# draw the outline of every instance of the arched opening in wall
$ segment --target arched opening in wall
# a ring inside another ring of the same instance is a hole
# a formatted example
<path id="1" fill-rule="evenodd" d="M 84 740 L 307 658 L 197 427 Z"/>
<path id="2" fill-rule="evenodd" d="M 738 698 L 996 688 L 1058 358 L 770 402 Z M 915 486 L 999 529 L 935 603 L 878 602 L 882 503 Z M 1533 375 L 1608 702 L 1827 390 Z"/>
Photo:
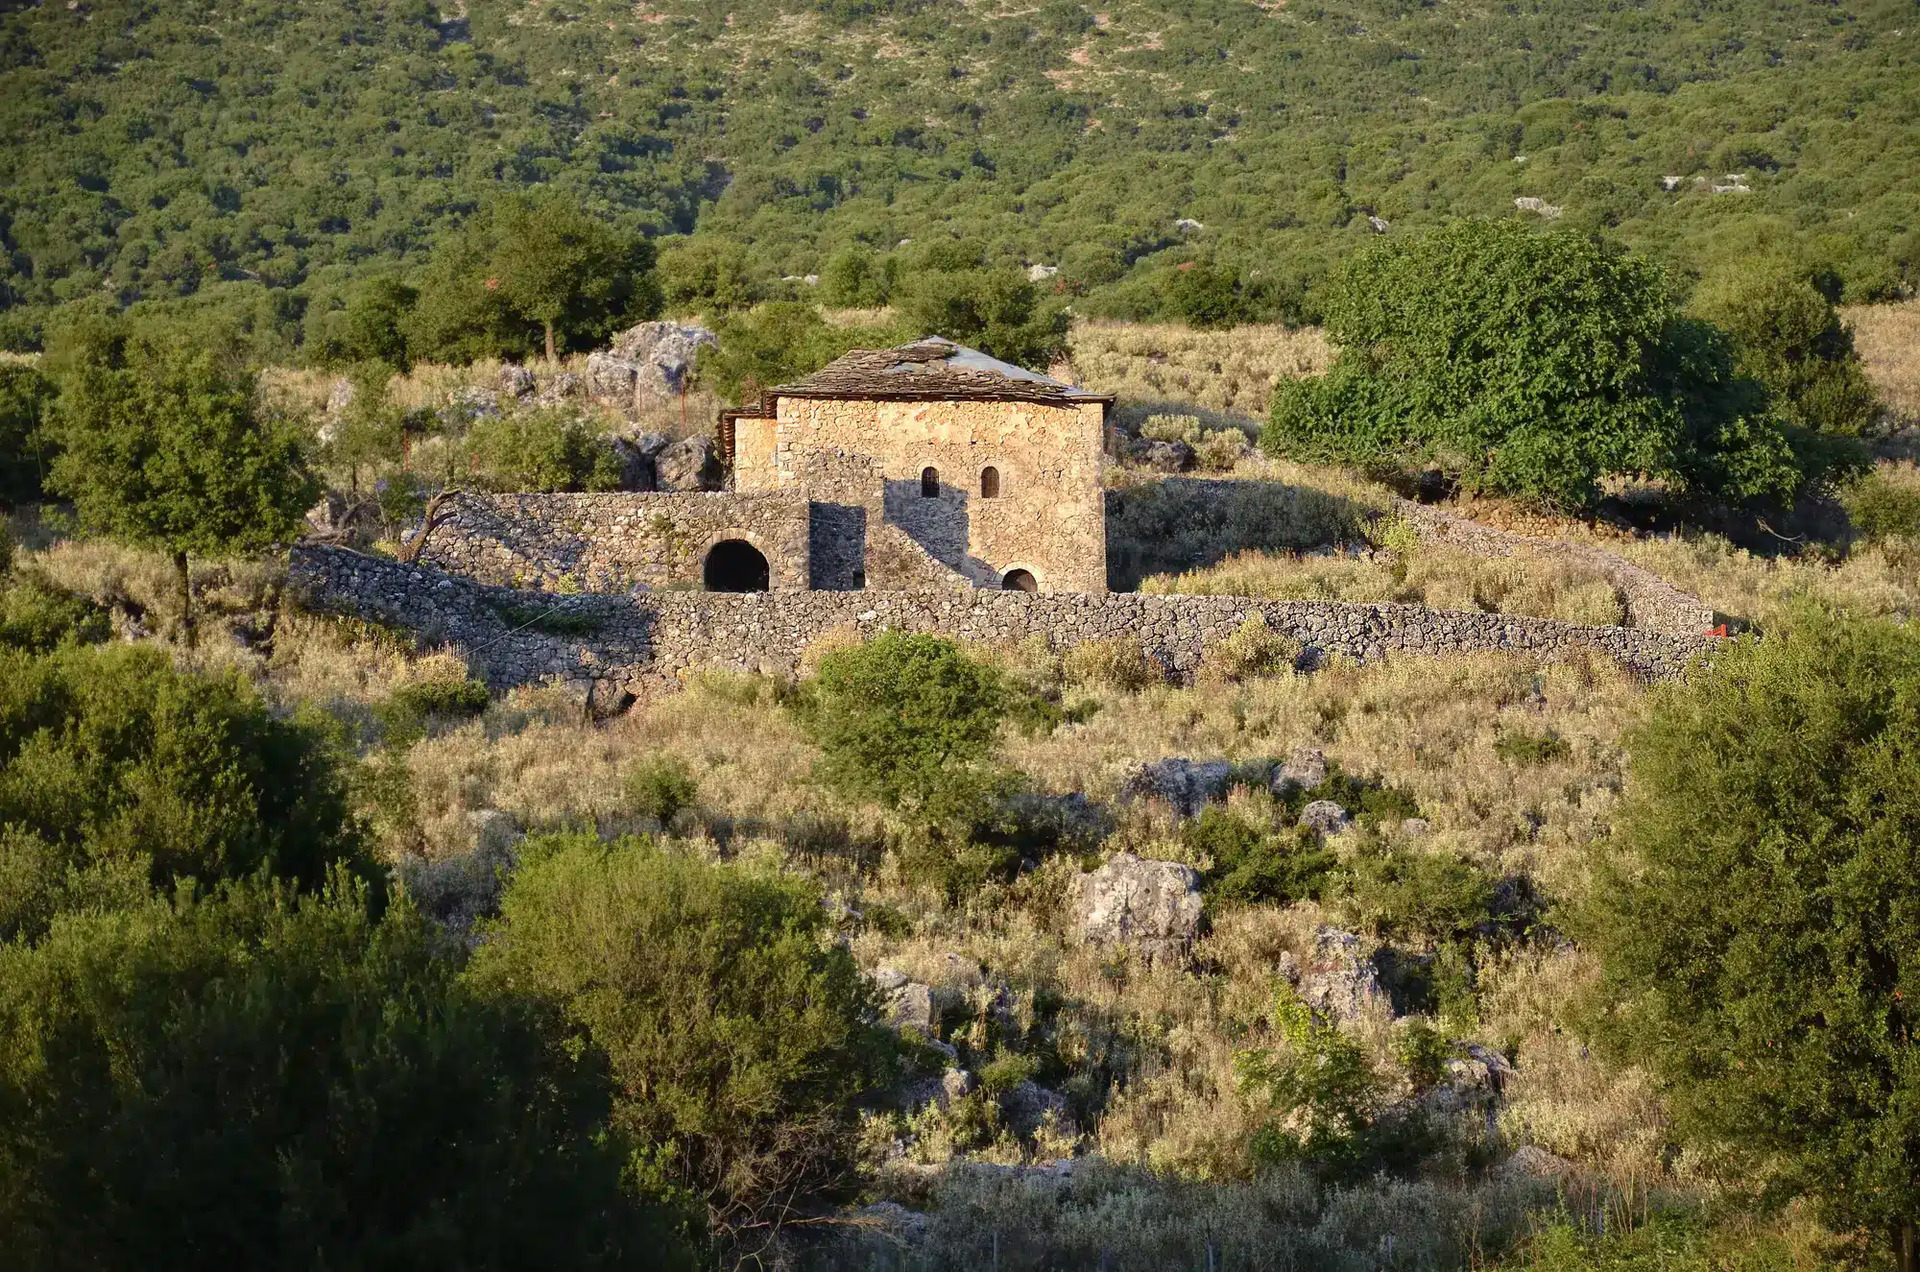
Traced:
<path id="1" fill-rule="evenodd" d="M 1000 497 L 1001 491 L 1001 482 L 1000 475 L 996 467 L 988 466 L 982 469 L 980 480 L 980 491 L 982 499 L 994 499 Z"/>
<path id="2" fill-rule="evenodd" d="M 929 466 L 923 469 L 921 476 L 921 494 L 923 498 L 936 498 L 939 494 L 939 476 L 936 468 Z"/>
<path id="3" fill-rule="evenodd" d="M 712 592 L 764 592 L 770 590 L 770 570 L 767 560 L 759 550 L 746 541 L 734 539 L 719 542 L 710 549 L 704 562 L 703 579 L 705 590 Z"/>
<path id="4" fill-rule="evenodd" d="M 1016 568 L 1007 572 L 1002 581 L 1003 590 L 1033 593 L 1039 589 L 1035 576 L 1025 569 Z"/>

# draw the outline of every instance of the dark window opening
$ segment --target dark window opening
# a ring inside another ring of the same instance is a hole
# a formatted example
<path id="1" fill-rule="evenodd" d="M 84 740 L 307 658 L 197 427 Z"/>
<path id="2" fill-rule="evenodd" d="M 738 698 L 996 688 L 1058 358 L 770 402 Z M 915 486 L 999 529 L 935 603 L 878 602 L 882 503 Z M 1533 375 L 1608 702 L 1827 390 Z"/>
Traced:
<path id="1" fill-rule="evenodd" d="M 751 544 L 741 540 L 726 540 L 712 546 L 704 562 L 703 579 L 705 589 L 712 592 L 764 592 L 770 590 L 770 568 L 764 555 Z"/>
<path id="2" fill-rule="evenodd" d="M 923 498 L 936 498 L 939 494 L 939 476 L 936 468 L 930 466 L 923 469 L 921 476 L 921 494 Z"/>
<path id="3" fill-rule="evenodd" d="M 1012 569 L 1003 576 L 1003 590 L 1034 593 L 1038 590 L 1037 581 L 1031 573 L 1024 569 Z"/>
<path id="4" fill-rule="evenodd" d="M 989 466 L 982 470 L 980 481 L 980 490 L 982 498 L 987 499 L 999 498 L 1001 491 L 1001 480 L 997 468 Z"/>

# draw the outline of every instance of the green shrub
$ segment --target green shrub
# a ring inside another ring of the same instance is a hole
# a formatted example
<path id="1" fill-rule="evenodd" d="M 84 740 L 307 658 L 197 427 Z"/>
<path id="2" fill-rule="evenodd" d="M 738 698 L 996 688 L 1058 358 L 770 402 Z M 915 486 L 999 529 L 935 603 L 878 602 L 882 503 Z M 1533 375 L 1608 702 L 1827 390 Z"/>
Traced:
<path id="1" fill-rule="evenodd" d="M 1054 300 L 1043 301 L 1035 285 L 1014 268 L 961 267 L 923 269 L 910 275 L 893 290 L 893 302 L 916 334 L 942 336 L 1019 366 L 1043 370 L 1053 357 L 1066 350 L 1069 318 L 1064 306 Z"/>
<path id="2" fill-rule="evenodd" d="M 1913 480 L 1902 481 L 1883 471 L 1871 475 L 1853 486 L 1846 494 L 1844 502 L 1855 530 L 1868 540 L 1878 542 L 1899 539 L 1920 539 L 1920 483 Z"/>
<path id="3" fill-rule="evenodd" d="M 504 996 L 527 996 L 549 1005 L 605 1059 L 617 1090 L 613 1123 L 640 1143 L 659 1147 L 635 1164 L 642 1178 L 704 1202 L 715 1227 L 745 1227 L 836 1187 L 847 1177 L 858 1136 L 857 1101 L 882 1081 L 889 1067 L 890 1035 L 876 1025 L 873 994 L 846 947 L 831 941 L 827 913 L 814 886 L 792 876 L 712 863 L 689 853 L 630 839 L 606 845 L 588 835 L 530 841 L 503 898 L 495 935 L 476 952 L 475 981 Z"/>
<path id="4" fill-rule="evenodd" d="M 672 755 L 660 754 L 642 759 L 629 770 L 624 779 L 624 788 L 629 806 L 639 815 L 651 818 L 664 828 L 669 827 L 681 810 L 695 806 L 699 796 L 699 786 L 682 761 Z"/>
<path id="5" fill-rule="evenodd" d="M 1210 806 L 1183 827 L 1182 835 L 1190 850 L 1208 855 L 1213 860 L 1205 875 L 1206 895 L 1215 900 L 1286 905 L 1300 900 L 1319 899 L 1337 868 L 1337 857 L 1322 845 L 1319 836 L 1302 828 L 1252 824 L 1228 808 Z"/>
<path id="6" fill-rule="evenodd" d="M 1203 656 L 1203 668 L 1229 680 L 1238 681 L 1279 675 L 1293 669 L 1303 650 L 1302 642 L 1272 630 L 1262 615 L 1256 614 L 1248 619 L 1228 637 L 1208 648 Z"/>
<path id="7" fill-rule="evenodd" d="M 1822 448 L 1800 446 L 1769 410 L 1765 385 L 1736 375 L 1728 339 L 1704 323 L 1680 319 L 1658 268 L 1572 230 L 1539 232 L 1505 221 L 1467 220 L 1419 235 L 1383 239 L 1352 256 L 1328 295 L 1328 331 L 1342 351 L 1327 375 L 1282 384 L 1263 440 L 1270 450 L 1306 458 L 1369 464 L 1441 463 L 1464 484 L 1574 508 L 1592 503 L 1609 474 L 1649 475 L 1735 502 L 1788 501 L 1806 484 L 1854 460 Z"/>
<path id="8" fill-rule="evenodd" d="M 1662 689 L 1648 722 L 1631 737 L 1628 799 L 1576 930 L 1598 957 L 1605 975 L 1594 1017 L 1603 1044 L 1657 1076 L 1680 1133 L 1691 1141 L 1766 1159 L 1780 1194 L 1813 1197 L 1831 1226 L 1889 1235 L 1920 1220 L 1907 1166 L 1920 1152 L 1920 1088 L 1911 1039 L 1920 1029 L 1920 648 L 1920 631 L 1895 622 L 1809 615 L 1781 634 L 1741 642 L 1716 655 L 1710 672 Z"/>
<path id="9" fill-rule="evenodd" d="M 441 716 L 471 716 L 483 712 L 490 703 L 490 695 L 485 684 L 476 680 L 434 679 L 405 685 L 395 690 L 391 698 L 393 704 L 406 712 L 420 717 Z"/>
<path id="10" fill-rule="evenodd" d="M 1444 1036 L 1426 1019 L 1414 1016 L 1403 1025 L 1395 1039 L 1394 1054 L 1416 1092 L 1428 1090 L 1439 1083 L 1446 1075 L 1446 1062 L 1451 1056 L 1452 1048 Z"/>
<path id="11" fill-rule="evenodd" d="M 1164 673 L 1146 657 L 1138 641 L 1129 637 L 1110 637 L 1084 641 L 1068 649 L 1061 657 L 1062 671 L 1068 683 L 1076 685 L 1099 685 L 1126 692 L 1135 692 L 1165 680 Z"/>
<path id="12" fill-rule="evenodd" d="M 157 887 L 182 874 L 206 882 L 251 875 L 261 869 L 308 887 L 318 886 L 336 860 L 358 860 L 360 844 L 348 814 L 345 786 L 326 739 L 314 731 L 276 717 L 240 680 L 180 673 L 157 650 L 122 645 L 67 648 L 42 656 L 0 650 L 0 823 L 37 838 L 57 860 L 78 870 L 104 863 L 137 863 Z"/>
<path id="13" fill-rule="evenodd" d="M 459 981 L 459 950 L 404 906 L 372 918 L 364 892 L 337 880 L 324 896 L 299 898 L 259 881 L 66 917 L 41 943 L 0 945 L 0 1229 L 7 1233 L 9 1261 L 27 1267 L 386 1266 L 685 1267 L 686 1252 L 659 1217 L 621 1184 L 632 1144 L 608 1130 L 609 1101 L 599 1055 L 572 1056 L 523 1002 L 477 997 Z"/>
<path id="14" fill-rule="evenodd" d="M 30 652 L 46 652 L 65 644 L 99 644 L 111 638 L 111 625 L 106 611 L 88 599 L 49 585 L 35 575 L 24 575 L 6 583 L 0 579 L 0 646 Z"/>
<path id="15" fill-rule="evenodd" d="M 1255 1135 L 1251 1147 L 1255 1160 L 1266 1164 L 1311 1159 L 1338 1165 L 1353 1162 L 1365 1153 L 1364 1138 L 1379 1107 L 1381 1091 L 1365 1049 L 1333 1025 L 1320 1022 L 1306 1005 L 1288 989 L 1277 989 L 1270 1012 L 1277 1047 L 1271 1050 L 1248 1048 L 1235 1052 L 1234 1067 L 1243 1092 L 1264 1102 L 1274 1115 Z"/>
<path id="16" fill-rule="evenodd" d="M 1541 765 L 1565 758 L 1571 754 L 1571 746 L 1556 733 L 1550 729 L 1537 733 L 1521 728 L 1502 728 L 1494 743 L 1494 750 L 1499 757 L 1510 764 L 1521 767 Z"/>
<path id="17" fill-rule="evenodd" d="M 1444 853 L 1420 851 L 1403 845 L 1366 844 L 1350 859 L 1345 902 L 1363 928 L 1384 938 L 1409 939 L 1440 943 L 1464 939 L 1490 920 L 1495 884 L 1477 866 Z"/>
<path id="18" fill-rule="evenodd" d="M 990 758 L 1010 705 L 1007 685 L 997 668 L 966 656 L 954 642 L 934 636 L 887 632 L 866 643 L 827 653 L 796 704 L 802 725 L 825 754 L 827 778 L 847 793 L 904 809 L 924 822 L 971 815 L 990 780 L 982 766 Z"/>
<path id="19" fill-rule="evenodd" d="M 57 452 L 57 442 L 48 426 L 55 391 L 53 383 L 33 366 L 0 361 L 0 513 L 42 498 L 44 485 Z"/>
<path id="20" fill-rule="evenodd" d="M 488 489 L 511 492 L 602 491 L 619 489 L 622 469 L 611 445 L 591 423 L 561 408 L 538 408 L 477 419 L 468 431 L 464 444 L 475 477 Z"/>

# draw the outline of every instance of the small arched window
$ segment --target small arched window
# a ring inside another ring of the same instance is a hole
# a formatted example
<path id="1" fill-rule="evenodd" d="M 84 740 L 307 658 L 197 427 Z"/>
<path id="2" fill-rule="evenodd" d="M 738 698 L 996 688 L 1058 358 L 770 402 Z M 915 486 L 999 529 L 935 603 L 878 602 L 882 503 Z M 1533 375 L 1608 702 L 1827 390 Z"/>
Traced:
<path id="1" fill-rule="evenodd" d="M 983 499 L 994 499 L 999 497 L 1001 493 L 1001 482 L 1000 475 L 996 467 L 988 466 L 982 470 L 980 478 L 980 492 Z"/>
<path id="2" fill-rule="evenodd" d="M 923 498 L 936 498 L 939 494 L 939 476 L 936 468 L 929 466 L 923 469 L 921 476 L 921 494 Z"/>

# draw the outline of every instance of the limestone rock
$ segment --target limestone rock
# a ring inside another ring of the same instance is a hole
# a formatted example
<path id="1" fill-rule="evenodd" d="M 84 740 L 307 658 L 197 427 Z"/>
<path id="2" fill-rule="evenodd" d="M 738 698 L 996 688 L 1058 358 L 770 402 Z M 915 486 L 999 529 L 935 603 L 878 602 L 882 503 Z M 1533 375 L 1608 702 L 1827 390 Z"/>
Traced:
<path id="1" fill-rule="evenodd" d="M 661 450 L 654 460 L 658 489 L 679 492 L 716 491 L 721 488 L 723 472 L 711 438 L 701 435 L 674 442 Z"/>
<path id="2" fill-rule="evenodd" d="M 978 1082 L 974 1074 L 962 1068 L 950 1067 L 945 1070 L 940 1083 L 948 1101 L 962 1098 L 971 1093 L 977 1088 Z"/>
<path id="3" fill-rule="evenodd" d="M 714 333 L 703 327 L 665 322 L 644 322 L 617 334 L 609 349 L 589 356 L 586 387 L 590 396 L 632 414 L 680 395 L 701 348 L 718 345 Z"/>
<path id="4" fill-rule="evenodd" d="M 1206 803 L 1226 798 L 1234 767 L 1227 761 L 1196 761 L 1181 757 L 1170 757 L 1143 765 L 1130 776 L 1122 789 L 1121 799 L 1155 798 L 1165 801 L 1183 816 L 1195 816 Z"/>
<path id="5" fill-rule="evenodd" d="M 1128 944 L 1151 958 L 1178 955 L 1198 936 L 1202 912 L 1199 873 L 1190 867 L 1176 862 L 1147 860 L 1123 852 L 1081 879 L 1076 919 L 1085 938 L 1100 944 Z"/>
<path id="6" fill-rule="evenodd" d="M 1272 782 L 1273 794 L 1283 798 L 1294 790 L 1308 790 L 1318 786 L 1326 780 L 1329 774 L 1329 766 L 1323 751 L 1316 747 L 1301 746 L 1295 748 L 1285 763 L 1280 767 Z"/>
<path id="7" fill-rule="evenodd" d="M 1068 1101 L 1062 1094 L 1028 1080 L 1023 1080 L 1001 1098 L 1002 1110 L 1010 1127 L 1019 1136 L 1030 1137 L 1038 1131 L 1050 1112 L 1062 1120 L 1067 1117 L 1069 1109 Z"/>
<path id="8" fill-rule="evenodd" d="M 1308 804 L 1301 812 L 1298 820 L 1300 825 L 1308 827 L 1324 835 L 1336 834 L 1345 829 L 1352 821 L 1347 811 L 1338 804 L 1329 800 L 1317 800 Z"/>
<path id="9" fill-rule="evenodd" d="M 658 456 L 673 440 L 663 433 L 650 432 L 629 436 L 616 436 L 610 441 L 621 468 L 621 490 L 635 492 L 650 492 L 658 489 L 656 462 Z"/>
<path id="10" fill-rule="evenodd" d="M 1381 985 L 1377 969 L 1372 959 L 1363 955 L 1358 935 L 1323 925 L 1316 931 L 1313 955 L 1299 967 L 1298 993 L 1304 1002 L 1325 1018 L 1338 1021 L 1354 1021 L 1376 1006 L 1391 1011 L 1390 998 Z"/>
<path id="11" fill-rule="evenodd" d="M 905 973 L 893 968 L 881 968 L 874 973 L 873 980 L 883 997 L 885 1019 L 895 1029 L 913 1028 L 929 1038 L 936 1036 L 940 1016 L 931 986 L 911 980 Z"/>
<path id="12" fill-rule="evenodd" d="M 448 406 L 440 413 L 443 421 L 453 426 L 460 427 L 479 419 L 496 417 L 499 413 L 498 395 L 490 390 L 475 386 L 470 386 L 448 392 Z"/>
<path id="13" fill-rule="evenodd" d="M 1157 471 L 1172 473 L 1186 472 L 1194 466 L 1196 456 L 1193 447 L 1182 441 L 1153 440 L 1146 443 L 1141 450 L 1141 457 L 1147 466 Z"/>
<path id="14" fill-rule="evenodd" d="M 524 398 L 535 391 L 536 383 L 534 374 L 528 367 L 510 363 L 502 366 L 499 377 L 499 394 L 517 399 Z"/>
<path id="15" fill-rule="evenodd" d="M 583 381 L 580 376 L 572 372 L 560 372 L 540 388 L 535 398 L 536 402 L 543 405 L 555 405 L 580 393 Z"/>

